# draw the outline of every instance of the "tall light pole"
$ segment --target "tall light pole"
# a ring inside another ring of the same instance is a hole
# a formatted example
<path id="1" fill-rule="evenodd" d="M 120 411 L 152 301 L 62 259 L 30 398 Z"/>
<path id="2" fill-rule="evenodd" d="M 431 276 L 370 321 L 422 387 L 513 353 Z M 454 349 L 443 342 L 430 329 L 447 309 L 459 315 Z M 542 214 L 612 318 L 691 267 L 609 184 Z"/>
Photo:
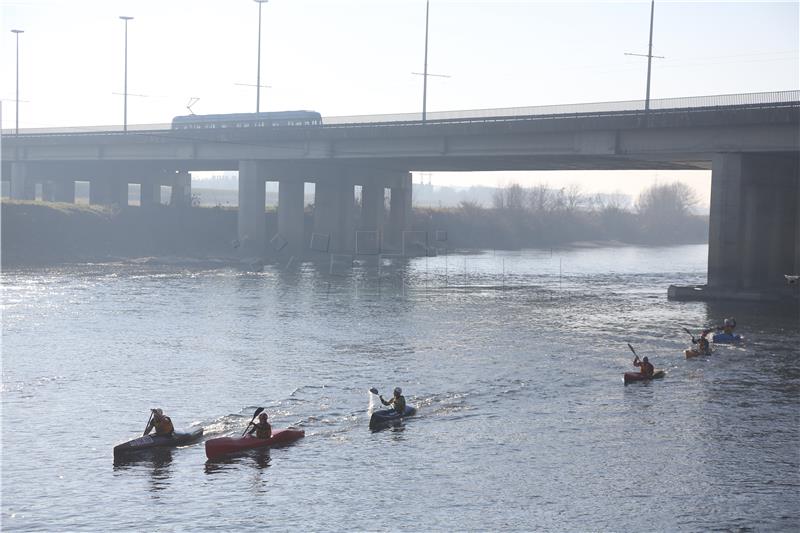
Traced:
<path id="1" fill-rule="evenodd" d="M 15 116 L 16 123 L 15 124 L 15 135 L 19 135 L 19 66 L 19 35 L 25 31 L 12 28 L 11 32 L 16 34 L 16 77 Z"/>
<path id="2" fill-rule="evenodd" d="M 128 21 L 133 19 L 133 17 L 127 16 L 120 16 L 119 18 L 123 20 L 125 24 L 124 64 L 124 116 L 123 131 L 127 131 L 127 94 L 128 66 L 128 56 L 127 52 L 128 34 Z"/>
<path id="3" fill-rule="evenodd" d="M 259 5 L 258 26 L 258 39 L 257 62 L 257 80 L 256 84 L 257 92 L 256 113 L 260 112 L 260 90 L 261 86 L 260 81 L 261 53 L 261 38 L 262 16 L 262 4 L 267 3 L 269 0 L 253 0 Z"/>

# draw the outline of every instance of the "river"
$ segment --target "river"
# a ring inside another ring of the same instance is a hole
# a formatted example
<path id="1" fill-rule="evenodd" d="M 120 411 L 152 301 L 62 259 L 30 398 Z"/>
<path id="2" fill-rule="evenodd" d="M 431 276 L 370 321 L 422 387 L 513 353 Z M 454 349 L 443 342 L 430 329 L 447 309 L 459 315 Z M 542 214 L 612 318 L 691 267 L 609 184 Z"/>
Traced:
<path id="1" fill-rule="evenodd" d="M 391 258 L 280 265 L 255 273 L 217 265 L 143 261 L 4 271 L 2 279 L 2 528 L 6 531 L 241 531 L 262 529 L 316 531 L 386 530 L 689 531 L 800 530 L 800 325 L 796 311 L 749 305 L 667 301 L 667 285 L 704 282 L 707 246 L 659 248 L 627 247 L 443 255 L 404 261 Z M 307 435 L 292 446 L 207 463 L 202 443 L 114 464 L 112 446 L 141 434 L 151 407 L 162 407 L 179 429 L 202 425 L 207 439 L 241 432 L 257 406 L 265 406 L 274 428 L 297 426 Z M 682 326 L 695 331 L 734 315 L 747 342 L 740 346 L 718 346 L 713 356 L 686 360 L 681 352 L 691 344 Z M 368 430 L 369 387 L 377 387 L 387 398 L 397 385 L 420 413 L 399 426 L 376 432 Z M 621 373 L 633 370 L 628 343 L 668 373 L 663 380 L 623 386 Z"/>

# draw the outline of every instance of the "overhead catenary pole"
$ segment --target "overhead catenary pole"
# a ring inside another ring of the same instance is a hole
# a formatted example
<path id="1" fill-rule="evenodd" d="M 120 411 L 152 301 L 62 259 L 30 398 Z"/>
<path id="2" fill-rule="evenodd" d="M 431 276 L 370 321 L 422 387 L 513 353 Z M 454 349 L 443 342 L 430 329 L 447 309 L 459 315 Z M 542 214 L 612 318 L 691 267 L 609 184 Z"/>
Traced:
<path id="1" fill-rule="evenodd" d="M 653 34 L 654 6 L 654 0 L 651 0 L 651 14 L 650 19 L 649 40 L 648 55 L 647 78 L 646 90 L 645 111 L 649 113 L 650 105 L 650 93 L 651 71 L 652 56 Z"/>
<path id="2" fill-rule="evenodd" d="M 16 34 L 16 84 L 15 107 L 15 135 L 19 134 L 19 64 L 19 35 L 24 32 L 24 30 L 12 29 L 11 32 Z"/>
<path id="3" fill-rule="evenodd" d="M 423 99 L 422 122 L 426 122 L 426 103 L 427 89 L 428 67 L 428 39 L 429 17 L 429 0 L 426 0 L 426 13 L 425 36 L 424 61 L 423 84 Z"/>
<path id="4" fill-rule="evenodd" d="M 427 118 L 427 81 L 429 76 L 432 76 L 445 78 L 449 78 L 451 76 L 445 75 L 428 73 L 428 50 L 429 6 L 429 0 L 426 0 L 426 15 L 425 32 L 424 69 L 422 73 L 414 72 L 411 74 L 423 76 L 423 92 L 422 115 L 422 122 L 425 123 Z"/>
<path id="5" fill-rule="evenodd" d="M 258 33 L 257 56 L 257 74 L 256 87 L 257 91 L 256 106 L 256 113 L 260 112 L 260 90 L 261 86 L 260 81 L 261 53 L 261 39 L 262 17 L 262 4 L 268 2 L 268 0 L 253 0 L 259 4 L 258 23 Z"/>
<path id="6" fill-rule="evenodd" d="M 127 98 L 128 94 L 127 90 L 128 72 L 128 55 L 127 51 L 128 35 L 128 21 L 133 19 L 133 17 L 127 16 L 120 16 L 119 18 L 123 20 L 125 25 L 124 38 L 125 39 L 124 46 L 124 108 L 123 127 L 123 131 L 127 132 Z"/>
<path id="7" fill-rule="evenodd" d="M 652 58 L 664 58 L 664 56 L 654 56 L 652 52 L 653 50 L 653 33 L 654 11 L 654 0 L 651 0 L 650 26 L 649 29 L 649 39 L 648 54 L 628 53 L 627 52 L 623 55 L 643 57 L 647 57 L 648 61 L 647 68 L 646 93 L 645 104 L 645 115 L 649 114 L 650 106 L 650 96 L 651 76 Z"/>

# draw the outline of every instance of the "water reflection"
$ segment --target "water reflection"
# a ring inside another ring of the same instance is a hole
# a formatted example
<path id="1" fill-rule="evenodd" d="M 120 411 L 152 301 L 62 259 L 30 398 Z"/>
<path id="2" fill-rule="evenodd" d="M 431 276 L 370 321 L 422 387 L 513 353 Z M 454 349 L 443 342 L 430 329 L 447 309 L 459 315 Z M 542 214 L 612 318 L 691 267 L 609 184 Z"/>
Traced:
<path id="1" fill-rule="evenodd" d="M 114 459 L 114 472 L 141 470 L 145 469 L 149 470 L 151 485 L 151 491 L 161 491 L 168 487 L 171 476 L 171 468 L 173 456 L 173 450 L 168 448 L 151 448 L 153 449 L 142 450 L 119 456 Z"/>
<path id="2" fill-rule="evenodd" d="M 206 460 L 205 469 L 205 474 L 214 474 L 229 470 L 238 465 L 248 465 L 253 466 L 258 470 L 263 470 L 271 466 L 270 448 L 251 450 L 234 455 L 229 455 L 213 459 Z"/>

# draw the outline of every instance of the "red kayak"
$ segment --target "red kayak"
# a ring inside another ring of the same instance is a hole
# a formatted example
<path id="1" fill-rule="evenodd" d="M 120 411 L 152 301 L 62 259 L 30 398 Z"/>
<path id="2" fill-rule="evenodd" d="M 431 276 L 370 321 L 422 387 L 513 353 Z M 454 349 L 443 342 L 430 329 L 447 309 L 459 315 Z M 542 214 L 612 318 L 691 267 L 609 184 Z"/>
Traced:
<path id="1" fill-rule="evenodd" d="M 631 382 L 644 381 L 648 381 L 652 379 L 657 379 L 665 377 L 665 371 L 660 369 L 654 371 L 652 377 L 648 377 L 643 374 L 639 372 L 628 372 L 624 373 L 624 383 L 627 384 Z"/>
<path id="2" fill-rule="evenodd" d="M 305 434 L 304 430 L 290 428 L 288 429 L 280 429 L 272 431 L 272 436 L 268 439 L 260 439 L 253 436 L 235 437 L 226 437 L 210 439 L 205 442 L 205 447 L 207 458 L 212 459 L 227 454 L 252 449 L 274 447 L 288 444 L 302 438 Z"/>

